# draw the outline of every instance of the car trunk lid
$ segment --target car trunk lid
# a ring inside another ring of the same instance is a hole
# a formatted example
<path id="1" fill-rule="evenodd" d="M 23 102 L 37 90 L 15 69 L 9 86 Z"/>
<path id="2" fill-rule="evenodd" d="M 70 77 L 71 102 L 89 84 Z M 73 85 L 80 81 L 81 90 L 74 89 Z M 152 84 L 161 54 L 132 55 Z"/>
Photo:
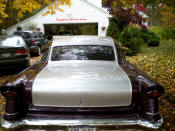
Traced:
<path id="1" fill-rule="evenodd" d="M 21 56 L 22 55 L 27 55 L 27 52 L 25 48 L 23 47 L 0 47 L 0 60 L 8 60 L 16 58 Z"/>
<path id="2" fill-rule="evenodd" d="M 104 107 L 123 106 L 127 106 L 131 104 L 132 94 L 132 89 L 130 81 L 128 77 L 125 72 L 121 69 L 119 65 L 114 62 L 80 61 L 64 61 L 66 62 L 60 61 L 62 62 L 51 62 L 39 73 L 34 81 L 32 89 L 32 101 L 34 105 L 38 106 L 61 107 Z"/>

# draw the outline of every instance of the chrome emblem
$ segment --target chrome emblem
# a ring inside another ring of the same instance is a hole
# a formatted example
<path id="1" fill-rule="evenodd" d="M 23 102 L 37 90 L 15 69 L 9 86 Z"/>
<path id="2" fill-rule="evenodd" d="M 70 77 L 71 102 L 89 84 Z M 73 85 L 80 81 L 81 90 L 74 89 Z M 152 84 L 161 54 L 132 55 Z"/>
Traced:
<path id="1" fill-rule="evenodd" d="M 84 106 L 84 97 L 81 97 L 80 102 L 80 106 Z"/>

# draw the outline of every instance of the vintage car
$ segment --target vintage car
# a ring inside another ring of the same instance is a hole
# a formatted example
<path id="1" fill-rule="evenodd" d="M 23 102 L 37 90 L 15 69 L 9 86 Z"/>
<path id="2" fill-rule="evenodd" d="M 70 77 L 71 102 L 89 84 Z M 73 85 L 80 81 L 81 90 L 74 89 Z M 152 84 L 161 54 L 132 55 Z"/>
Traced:
<path id="1" fill-rule="evenodd" d="M 135 126 L 153 128 L 158 128 L 162 125 L 163 121 L 159 111 L 158 98 L 163 94 L 164 90 L 162 86 L 153 80 L 147 75 L 136 67 L 125 60 L 122 50 L 117 42 L 111 38 L 107 37 L 87 36 L 58 36 L 53 38 L 52 44 L 45 53 L 40 63 L 38 63 L 30 67 L 18 74 L 8 81 L 0 88 L 1 92 L 6 99 L 6 105 L 5 114 L 1 125 L 6 128 L 12 128 L 21 125 L 38 125 L 42 126 L 46 125 L 59 126 L 71 129 L 74 127 L 79 128 L 89 128 L 94 130 L 101 127 L 106 126 L 120 127 L 121 126 Z"/>

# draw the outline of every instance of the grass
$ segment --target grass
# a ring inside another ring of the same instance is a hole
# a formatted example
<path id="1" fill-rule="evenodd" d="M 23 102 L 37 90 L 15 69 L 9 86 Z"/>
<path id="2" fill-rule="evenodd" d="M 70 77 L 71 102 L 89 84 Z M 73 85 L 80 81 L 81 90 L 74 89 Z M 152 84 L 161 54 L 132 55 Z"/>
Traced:
<path id="1" fill-rule="evenodd" d="M 164 41 L 166 40 L 162 41 L 161 40 L 160 46 L 156 47 L 144 47 L 142 48 L 140 53 L 139 53 L 135 56 L 127 57 L 127 60 L 141 69 L 151 76 L 165 88 L 166 94 L 170 102 L 175 103 L 175 41 L 170 40 L 168 41 Z"/>

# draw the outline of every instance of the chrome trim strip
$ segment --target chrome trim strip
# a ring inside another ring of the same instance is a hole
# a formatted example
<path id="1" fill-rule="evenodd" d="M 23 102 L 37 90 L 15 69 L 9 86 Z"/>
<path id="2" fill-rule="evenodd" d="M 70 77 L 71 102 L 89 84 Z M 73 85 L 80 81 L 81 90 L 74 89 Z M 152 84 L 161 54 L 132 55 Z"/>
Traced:
<path id="1" fill-rule="evenodd" d="M 17 112 L 15 113 L 4 113 L 7 115 L 17 115 L 19 113 Z"/>
<path id="2" fill-rule="evenodd" d="M 77 126 L 94 126 L 98 127 L 113 126 L 126 126 L 129 128 L 128 126 L 141 126 L 147 128 L 157 129 L 160 128 L 163 123 L 163 118 L 161 117 L 162 118 L 155 123 L 152 123 L 146 120 L 140 119 L 90 119 L 92 120 L 86 119 L 80 119 L 74 120 L 76 119 L 70 120 L 63 120 L 65 119 L 60 120 L 56 119 L 50 120 L 43 120 L 37 119 L 39 120 L 33 119 L 23 119 L 19 121 L 14 121 L 10 122 L 5 120 L 2 118 L 1 119 L 1 125 L 2 127 L 7 129 L 11 128 L 15 128 L 21 126 L 48 126 L 46 125 L 60 127 Z"/>
<path id="3" fill-rule="evenodd" d="M 154 113 L 146 112 L 146 113 L 146 114 L 151 115 L 157 115 L 161 113 L 159 112 Z"/>

